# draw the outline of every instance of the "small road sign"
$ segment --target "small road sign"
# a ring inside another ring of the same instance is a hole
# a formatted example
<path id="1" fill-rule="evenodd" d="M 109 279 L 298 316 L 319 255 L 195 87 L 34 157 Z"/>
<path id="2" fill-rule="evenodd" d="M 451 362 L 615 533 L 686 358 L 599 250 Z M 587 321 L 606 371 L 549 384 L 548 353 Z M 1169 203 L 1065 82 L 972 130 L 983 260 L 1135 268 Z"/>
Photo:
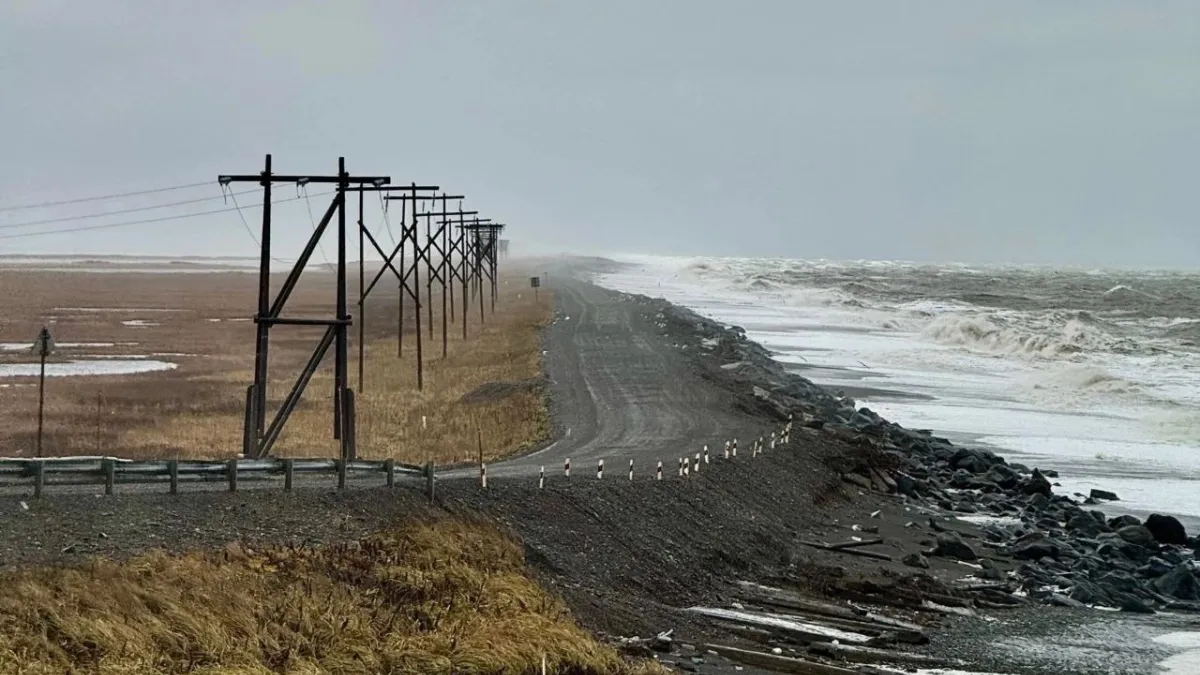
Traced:
<path id="1" fill-rule="evenodd" d="M 43 358 L 49 355 L 54 350 L 54 340 L 47 327 L 43 327 L 33 343 L 32 351 Z"/>

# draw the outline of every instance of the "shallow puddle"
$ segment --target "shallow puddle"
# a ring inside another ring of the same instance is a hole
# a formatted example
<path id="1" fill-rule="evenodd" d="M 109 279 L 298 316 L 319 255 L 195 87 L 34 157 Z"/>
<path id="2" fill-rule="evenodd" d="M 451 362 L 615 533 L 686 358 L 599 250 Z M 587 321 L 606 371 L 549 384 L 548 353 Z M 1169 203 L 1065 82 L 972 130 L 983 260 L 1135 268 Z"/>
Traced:
<path id="1" fill-rule="evenodd" d="M 160 360 L 129 358 L 121 358 L 90 360 L 79 360 L 63 362 L 46 363 L 46 377 L 97 376 L 107 376 L 133 374 L 174 370 L 178 364 Z M 0 364 L 0 377 L 35 377 L 39 375 L 40 363 L 13 363 L 11 364 Z"/>

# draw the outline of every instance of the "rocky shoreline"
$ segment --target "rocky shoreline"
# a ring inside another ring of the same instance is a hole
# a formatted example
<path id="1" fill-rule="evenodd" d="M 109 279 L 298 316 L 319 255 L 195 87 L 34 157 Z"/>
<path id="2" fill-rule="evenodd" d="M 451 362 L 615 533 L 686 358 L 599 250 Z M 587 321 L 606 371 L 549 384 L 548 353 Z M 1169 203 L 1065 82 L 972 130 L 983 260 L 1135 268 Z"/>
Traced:
<path id="1" fill-rule="evenodd" d="M 918 569 L 929 567 L 928 557 L 940 557 L 977 566 L 975 587 L 988 591 L 980 606 L 1037 603 L 1078 608 L 1090 607 L 1113 608 L 1126 612 L 1200 611 L 1200 582 L 1194 562 L 1200 539 L 1186 534 L 1183 524 L 1170 515 L 1153 514 L 1144 521 L 1128 515 L 1109 518 L 1097 506 L 1118 497 L 1098 490 L 1087 496 L 1054 493 L 1056 473 L 1009 462 L 990 450 L 958 446 L 927 431 L 908 429 L 888 421 L 849 398 L 829 392 L 774 360 L 770 351 L 747 338 L 743 328 L 727 326 L 663 300 L 641 297 L 640 302 L 653 303 L 659 325 L 686 349 L 704 356 L 696 360 L 706 378 L 740 391 L 740 403 L 749 412 L 763 413 L 782 421 L 794 416 L 795 424 L 807 433 L 836 438 L 869 450 L 839 468 L 843 480 L 857 489 L 894 494 L 905 504 L 979 523 L 978 533 L 941 527 L 932 519 L 907 525 L 929 528 L 928 549 L 905 557 L 905 564 Z"/>

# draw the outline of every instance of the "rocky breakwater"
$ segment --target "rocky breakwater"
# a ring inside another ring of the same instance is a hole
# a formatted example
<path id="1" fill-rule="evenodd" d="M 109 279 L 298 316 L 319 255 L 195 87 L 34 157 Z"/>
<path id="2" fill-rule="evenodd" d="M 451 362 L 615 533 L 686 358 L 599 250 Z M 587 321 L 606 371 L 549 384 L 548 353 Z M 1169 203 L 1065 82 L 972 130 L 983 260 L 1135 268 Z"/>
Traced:
<path id="1" fill-rule="evenodd" d="M 772 358 L 770 351 L 747 338 L 743 329 L 719 323 L 662 300 L 639 297 L 660 328 L 682 349 L 694 352 L 702 376 L 734 392 L 742 409 L 782 420 L 791 418 L 814 434 L 830 435 L 864 448 L 865 452 L 844 458 L 839 468 L 845 481 L 864 489 L 895 494 L 909 506 L 933 514 L 958 516 L 980 525 L 979 529 L 949 529 L 930 518 L 927 523 L 912 522 L 909 526 L 928 529 L 928 549 L 905 556 L 906 565 L 926 567 L 928 555 L 964 561 L 977 566 L 978 585 L 999 596 L 1073 607 L 1102 606 L 1133 612 L 1152 612 L 1158 609 L 1200 611 L 1200 580 L 1195 562 L 1200 544 L 1174 517 L 1155 514 L 1143 521 L 1128 515 L 1109 518 L 1095 506 L 1118 497 L 1098 490 L 1087 496 L 1054 493 L 1056 473 L 1013 463 L 986 449 L 960 447 L 927 431 L 906 429 L 792 372 Z"/>

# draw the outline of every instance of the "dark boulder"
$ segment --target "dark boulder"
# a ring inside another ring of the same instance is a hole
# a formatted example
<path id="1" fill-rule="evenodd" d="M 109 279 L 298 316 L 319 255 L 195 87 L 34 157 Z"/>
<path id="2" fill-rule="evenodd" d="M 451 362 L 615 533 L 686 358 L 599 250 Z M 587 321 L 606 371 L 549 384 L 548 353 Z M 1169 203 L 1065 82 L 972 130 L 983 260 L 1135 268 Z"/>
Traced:
<path id="1" fill-rule="evenodd" d="M 1195 577 L 1190 564 L 1185 563 L 1177 566 L 1168 573 L 1151 582 L 1154 589 L 1160 593 L 1178 599 L 1188 601 L 1200 600 L 1200 586 Z"/>
<path id="2" fill-rule="evenodd" d="M 902 563 L 906 566 L 923 569 L 928 569 L 930 565 L 929 561 L 924 556 L 919 553 L 913 553 L 906 556 L 902 559 Z"/>
<path id="3" fill-rule="evenodd" d="M 950 487 L 957 489 L 970 489 L 974 483 L 974 479 L 972 475 L 968 470 L 960 468 L 956 470 L 950 479 L 949 483 Z"/>
<path id="4" fill-rule="evenodd" d="M 936 546 L 934 550 L 934 554 L 944 557 L 966 561 L 973 561 L 977 559 L 978 555 L 970 545 L 963 541 L 961 537 L 957 534 L 952 532 L 945 532 L 937 535 Z"/>
<path id="5" fill-rule="evenodd" d="M 1046 557 L 1058 557 L 1059 553 L 1058 545 L 1040 532 L 1032 532 L 1022 537 L 1010 546 L 1009 550 L 1012 556 L 1019 560 L 1039 560 Z"/>
<path id="6" fill-rule="evenodd" d="M 1103 587 L 1114 591 L 1125 592 L 1133 592 L 1140 589 L 1139 581 L 1131 574 L 1123 571 L 1115 570 L 1106 573 L 1100 577 L 1096 582 Z"/>
<path id="7" fill-rule="evenodd" d="M 1114 600 L 1121 611 L 1132 613 L 1147 614 L 1155 614 L 1154 610 L 1142 600 L 1130 593 L 1120 593 L 1114 595 Z"/>
<path id="8" fill-rule="evenodd" d="M 1068 531 L 1088 537 L 1094 537 L 1102 533 L 1110 531 L 1106 523 L 1101 522 L 1089 515 L 1084 514 L 1074 516 L 1067 522 L 1066 527 Z"/>
<path id="9" fill-rule="evenodd" d="M 1049 498 L 1053 493 L 1051 484 L 1046 478 L 1038 469 L 1034 469 L 1032 476 L 1021 484 L 1021 492 L 1028 495 L 1035 495 L 1039 494 Z"/>
<path id="10" fill-rule="evenodd" d="M 1104 490 L 1096 489 L 1091 489 L 1089 496 L 1092 500 L 1120 501 L 1116 493 Z"/>
<path id="11" fill-rule="evenodd" d="M 1001 464 L 995 464 L 984 474 L 984 479 L 995 484 L 1004 490 L 1012 490 L 1019 484 L 1020 478 L 1019 474 L 1014 470 L 1008 466 Z"/>
<path id="12" fill-rule="evenodd" d="M 1155 540 L 1161 544 L 1178 545 L 1186 545 L 1188 540 L 1185 529 L 1178 519 L 1168 515 L 1151 514 L 1146 520 L 1144 525 L 1150 532 Z"/>
<path id="13" fill-rule="evenodd" d="M 1049 498 L 1047 495 L 1040 493 L 1035 493 L 1028 496 L 1026 501 L 1030 508 L 1038 510 L 1044 509 L 1049 503 Z"/>
<path id="14" fill-rule="evenodd" d="M 1110 605 L 1115 604 L 1107 592 L 1095 584 L 1085 581 L 1079 581 L 1072 589 L 1069 596 L 1073 599 L 1087 605 Z"/>
<path id="15" fill-rule="evenodd" d="M 1138 569 L 1138 573 L 1146 577 L 1159 577 L 1164 575 L 1171 571 L 1175 565 L 1159 557 L 1151 557 L 1149 561 L 1145 565 Z"/>
<path id="16" fill-rule="evenodd" d="M 1129 515 L 1122 515 L 1111 519 L 1108 522 L 1109 527 L 1115 530 L 1130 525 L 1139 525 L 1142 523 L 1136 517 Z"/>
<path id="17" fill-rule="evenodd" d="M 1157 543 L 1151 531 L 1141 524 L 1136 525 L 1129 525 L 1119 528 L 1116 533 L 1119 537 L 1125 541 L 1143 548 L 1150 549 L 1157 549 Z"/>

